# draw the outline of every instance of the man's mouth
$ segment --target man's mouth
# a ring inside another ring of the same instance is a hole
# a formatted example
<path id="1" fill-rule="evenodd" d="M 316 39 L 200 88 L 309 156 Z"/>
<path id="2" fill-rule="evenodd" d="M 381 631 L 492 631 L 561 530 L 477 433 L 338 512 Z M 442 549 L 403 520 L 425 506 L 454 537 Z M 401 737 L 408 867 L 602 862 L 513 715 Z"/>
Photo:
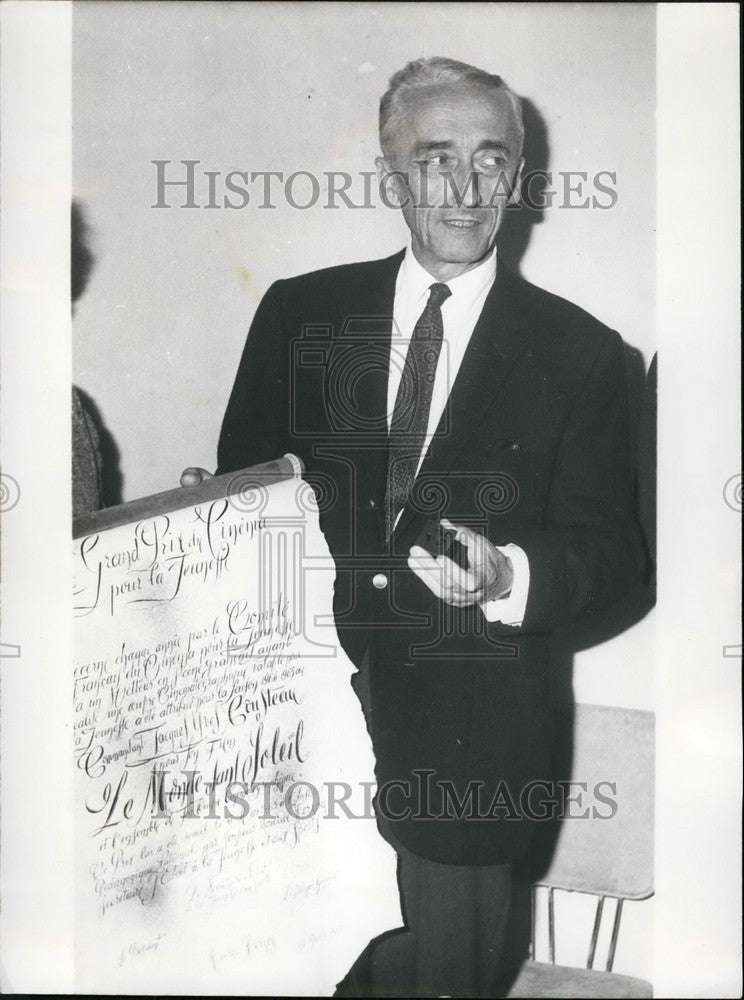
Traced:
<path id="1" fill-rule="evenodd" d="M 458 229 L 471 229 L 481 224 L 477 220 L 467 219 L 446 219 L 448 220 L 443 220 L 445 225 Z"/>

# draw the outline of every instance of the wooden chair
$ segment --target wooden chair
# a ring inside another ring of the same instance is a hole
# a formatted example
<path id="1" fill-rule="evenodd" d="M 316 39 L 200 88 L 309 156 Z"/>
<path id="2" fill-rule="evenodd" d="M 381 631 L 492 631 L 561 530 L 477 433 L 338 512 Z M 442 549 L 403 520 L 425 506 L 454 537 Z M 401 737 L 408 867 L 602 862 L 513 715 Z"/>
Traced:
<path id="1" fill-rule="evenodd" d="M 612 818 L 567 818 L 560 821 L 556 845 L 546 871 L 533 886 L 531 959 L 524 963 L 508 993 L 508 997 L 553 998 L 652 997 L 652 985 L 642 980 L 612 972 L 624 901 L 645 899 L 653 894 L 654 713 L 592 705 L 576 705 L 573 709 L 573 756 L 569 779 L 587 783 L 590 792 L 597 782 L 616 782 L 616 792 L 612 795 L 618 810 Z M 589 944 L 586 969 L 555 964 L 554 891 L 585 892 L 597 897 L 594 925 Z M 541 886 L 547 888 L 548 908 L 549 963 L 535 961 L 535 917 L 536 895 Z M 593 969 L 605 902 L 609 897 L 617 901 L 605 971 Z M 611 810 L 598 803 L 606 816 Z M 591 797 L 585 803 L 591 808 Z"/>

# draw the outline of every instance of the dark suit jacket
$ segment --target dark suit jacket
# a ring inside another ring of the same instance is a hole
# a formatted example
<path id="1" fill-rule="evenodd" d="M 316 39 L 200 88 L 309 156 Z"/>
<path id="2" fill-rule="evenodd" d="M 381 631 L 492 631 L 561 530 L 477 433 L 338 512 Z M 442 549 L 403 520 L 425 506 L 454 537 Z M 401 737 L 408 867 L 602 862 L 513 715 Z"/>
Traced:
<path id="1" fill-rule="evenodd" d="M 499 263 L 497 276 L 474 331 L 443 416 L 390 545 L 384 541 L 384 511 L 387 453 L 385 414 L 394 289 L 402 253 L 387 259 L 326 269 L 273 284 L 263 299 L 254 319 L 226 413 L 219 446 L 219 472 L 233 471 L 292 451 L 301 457 L 318 488 L 322 527 L 337 565 L 334 607 L 340 639 L 357 666 L 368 649 L 370 661 L 371 710 L 368 717 L 380 784 L 391 783 L 388 810 L 405 818 L 393 824 L 400 842 L 416 854 L 444 863 L 487 864 L 514 860 L 526 851 L 532 824 L 524 818 L 524 787 L 547 775 L 550 740 L 550 633 L 554 626 L 600 613 L 637 582 L 643 561 L 634 519 L 624 350 L 620 337 L 579 308 L 524 281 Z M 486 533 L 493 543 L 522 545 L 530 562 L 530 589 L 523 626 L 488 625 L 479 608 L 454 610 L 440 602 L 406 566 L 406 555 L 429 519 L 443 516 Z M 382 572 L 389 584 L 378 590 L 371 579 Z"/>

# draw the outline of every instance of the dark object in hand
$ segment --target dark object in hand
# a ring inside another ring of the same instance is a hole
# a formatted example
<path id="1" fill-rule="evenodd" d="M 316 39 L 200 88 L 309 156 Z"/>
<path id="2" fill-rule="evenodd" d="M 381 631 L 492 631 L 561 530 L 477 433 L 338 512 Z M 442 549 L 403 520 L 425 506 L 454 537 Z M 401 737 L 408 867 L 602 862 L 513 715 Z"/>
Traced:
<path id="1" fill-rule="evenodd" d="M 440 522 L 430 519 L 425 525 L 415 544 L 424 549 L 433 556 L 444 555 L 466 570 L 470 568 L 467 550 L 456 538 L 456 533 L 452 529 L 443 527 Z"/>

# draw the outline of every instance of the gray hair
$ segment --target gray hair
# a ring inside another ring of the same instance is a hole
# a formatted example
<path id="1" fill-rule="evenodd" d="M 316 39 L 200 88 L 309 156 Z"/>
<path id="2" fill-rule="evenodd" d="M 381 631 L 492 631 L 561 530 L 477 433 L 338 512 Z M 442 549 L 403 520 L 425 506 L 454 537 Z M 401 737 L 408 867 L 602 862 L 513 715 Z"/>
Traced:
<path id="1" fill-rule="evenodd" d="M 379 102 L 379 125 L 380 143 L 384 154 L 388 156 L 390 136 L 393 122 L 400 112 L 401 101 L 407 92 L 440 84 L 467 84 L 476 85 L 506 94 L 511 102 L 521 143 L 524 138 L 524 130 L 521 101 L 501 77 L 468 64 L 444 57 L 435 56 L 411 61 L 390 78 L 388 89 Z"/>

